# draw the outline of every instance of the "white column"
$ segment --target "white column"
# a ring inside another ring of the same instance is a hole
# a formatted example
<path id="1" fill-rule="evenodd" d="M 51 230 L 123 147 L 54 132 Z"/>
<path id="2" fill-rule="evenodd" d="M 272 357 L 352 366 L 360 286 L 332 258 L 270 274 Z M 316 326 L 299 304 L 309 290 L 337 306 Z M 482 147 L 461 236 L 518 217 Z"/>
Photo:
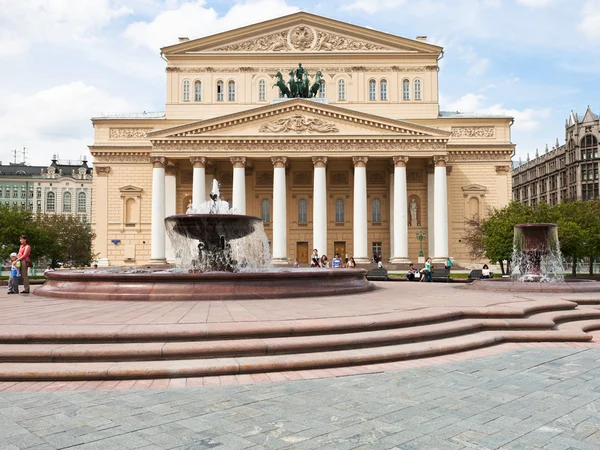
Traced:
<path id="1" fill-rule="evenodd" d="M 101 167 L 94 164 L 95 174 L 95 205 L 95 214 L 92 221 L 96 236 L 94 242 L 94 251 L 98 253 L 97 260 L 98 267 L 104 267 L 109 266 L 108 251 L 108 178 L 110 171 L 110 167 Z"/>
<path id="2" fill-rule="evenodd" d="M 314 170 L 313 191 L 313 248 L 317 249 L 320 255 L 327 254 L 327 202 L 326 179 L 326 171 L 327 157 L 313 157 Z"/>
<path id="3" fill-rule="evenodd" d="M 434 262 L 444 262 L 448 256 L 448 215 L 447 196 L 446 163 L 448 159 L 447 156 L 436 156 L 434 159 L 435 170 L 434 168 L 434 212 L 435 218 L 434 225 L 435 245 Z"/>
<path id="4" fill-rule="evenodd" d="M 398 264 L 405 263 L 409 263 L 408 250 L 408 214 L 407 191 L 407 180 L 406 165 L 408 161 L 408 156 L 393 156 L 394 168 L 394 245 L 392 262 Z"/>
<path id="5" fill-rule="evenodd" d="M 246 215 L 246 197 L 245 174 L 246 157 L 231 157 L 230 159 L 233 165 L 233 189 L 232 208 L 236 210 L 237 214 Z"/>
<path id="6" fill-rule="evenodd" d="M 164 157 L 152 157 L 153 166 L 152 177 L 152 212 L 151 235 L 151 263 L 162 264 L 166 262 L 165 253 L 165 226 L 164 222 L 165 216 L 165 165 L 166 161 Z"/>
<path id="7" fill-rule="evenodd" d="M 354 193 L 353 216 L 353 235 L 354 259 L 356 263 L 370 263 L 370 255 L 368 249 L 367 216 L 367 190 L 366 169 L 367 157 L 353 157 L 354 171 Z"/>
<path id="8" fill-rule="evenodd" d="M 176 214 L 176 184 L 177 166 L 167 165 L 165 172 L 165 217 L 171 216 Z M 165 256 L 168 263 L 175 263 L 175 255 L 169 238 L 165 235 Z"/>
<path id="9" fill-rule="evenodd" d="M 394 232 L 394 174 L 393 170 L 390 174 L 389 208 L 390 213 L 389 214 L 389 221 L 390 231 L 389 229 L 390 237 L 390 243 L 389 254 L 390 256 L 388 260 L 391 264 L 394 254 L 394 239 L 395 241 Z"/>
<path id="10" fill-rule="evenodd" d="M 193 175 L 192 198 L 192 209 L 198 210 L 203 203 L 206 202 L 206 185 L 205 174 L 206 158 L 195 156 L 190 158 L 193 165 Z"/>
<path id="11" fill-rule="evenodd" d="M 435 186 L 433 168 L 430 172 L 428 169 L 427 182 L 427 207 L 428 215 L 427 228 L 428 250 L 427 255 L 424 257 L 432 256 L 432 258 L 435 253 L 435 249 L 434 216 L 434 184 Z"/>
<path id="12" fill-rule="evenodd" d="M 287 218 L 286 197 L 287 193 L 286 186 L 286 169 L 287 157 L 272 157 L 271 159 L 274 166 L 273 181 L 273 216 L 272 220 L 273 228 L 272 251 L 272 264 L 288 264 L 287 249 Z"/>

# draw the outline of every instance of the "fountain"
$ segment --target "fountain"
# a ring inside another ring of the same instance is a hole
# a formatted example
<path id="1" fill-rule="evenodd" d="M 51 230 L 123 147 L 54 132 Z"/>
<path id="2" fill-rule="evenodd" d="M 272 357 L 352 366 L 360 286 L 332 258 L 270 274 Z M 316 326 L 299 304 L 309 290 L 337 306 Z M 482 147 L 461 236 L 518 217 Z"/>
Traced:
<path id="1" fill-rule="evenodd" d="M 534 223 L 532 224 L 518 224 L 514 226 L 513 249 L 512 261 L 513 269 L 509 278 L 477 280 L 465 287 L 469 289 L 520 292 L 546 292 L 550 293 L 569 292 L 600 292 L 600 283 L 583 279 L 565 279 L 559 243 L 557 225 L 549 223 Z"/>
<path id="2" fill-rule="evenodd" d="M 144 301 L 182 301 L 292 298 L 352 294 L 372 290 L 375 286 L 365 279 L 366 269 L 303 269 L 293 268 L 273 269 L 270 265 L 269 243 L 264 232 L 262 220 L 256 217 L 237 214 L 235 210 L 230 209 L 228 203 L 220 199 L 218 184 L 215 179 L 209 201 L 204 203 L 197 209 L 190 209 L 184 214 L 170 216 L 165 219 L 165 228 L 175 252 L 176 268 L 120 268 L 90 271 L 75 270 L 48 272 L 43 286 L 35 290 L 34 294 L 47 297 L 87 300 Z"/>

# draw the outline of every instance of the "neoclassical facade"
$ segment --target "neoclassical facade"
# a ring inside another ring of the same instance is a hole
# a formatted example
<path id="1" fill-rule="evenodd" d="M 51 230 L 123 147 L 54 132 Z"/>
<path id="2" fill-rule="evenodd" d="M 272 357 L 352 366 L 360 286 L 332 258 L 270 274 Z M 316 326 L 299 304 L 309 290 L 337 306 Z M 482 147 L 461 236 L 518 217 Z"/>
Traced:
<path id="1" fill-rule="evenodd" d="M 166 64 L 167 98 L 165 112 L 94 117 L 95 141 L 90 147 L 95 166 L 93 219 L 99 263 L 112 265 L 160 263 L 174 258 L 164 232 L 164 218 L 205 202 L 214 178 L 220 183 L 221 195 L 239 212 L 263 218 L 274 263 L 307 262 L 313 248 L 332 256 L 334 252 L 353 255 L 358 262 L 367 262 L 375 252 L 391 263 L 417 262 L 420 251 L 419 230 L 424 234 L 423 254 L 441 260 L 449 256 L 459 261 L 469 259 L 462 241 L 466 218 L 506 204 L 511 194 L 510 157 L 515 149 L 510 140 L 511 117 L 439 112 L 438 63 L 443 48 L 427 43 L 425 37 L 407 39 L 302 12 L 201 39 L 180 38 L 180 43 L 161 49 Z M 300 62 L 312 77 L 320 70 L 324 83 L 312 99 L 280 98 L 277 71 L 285 81 Z"/>

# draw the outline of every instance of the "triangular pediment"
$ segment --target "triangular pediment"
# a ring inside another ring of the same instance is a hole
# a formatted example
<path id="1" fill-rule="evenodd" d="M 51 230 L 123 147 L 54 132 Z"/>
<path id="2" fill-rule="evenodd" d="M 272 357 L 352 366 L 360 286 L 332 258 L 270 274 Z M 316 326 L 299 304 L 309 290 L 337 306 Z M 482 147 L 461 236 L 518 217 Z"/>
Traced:
<path id="1" fill-rule="evenodd" d="M 251 137 L 259 139 L 282 138 L 301 135 L 344 136 L 387 136 L 447 140 L 451 133 L 446 131 L 404 121 L 391 119 L 346 109 L 305 99 L 291 99 L 242 112 L 177 126 L 148 133 L 148 137 L 153 140 L 180 138 L 191 138 L 200 136 L 239 137 Z"/>
<path id="2" fill-rule="evenodd" d="M 486 192 L 487 191 L 487 187 L 479 184 L 470 184 L 463 186 L 462 189 L 464 193 L 473 193 L 482 194 Z"/>
<path id="3" fill-rule="evenodd" d="M 170 55 L 194 54 L 204 52 L 291 52 L 302 53 L 325 52 L 350 52 L 373 51 L 439 55 L 443 48 L 424 42 L 405 38 L 304 12 L 300 12 L 279 18 L 214 35 L 184 42 L 161 49 L 168 60 Z"/>
<path id="4" fill-rule="evenodd" d="M 141 194 L 143 190 L 141 187 L 139 187 L 132 185 L 125 185 L 127 186 L 120 187 L 119 190 L 122 195 L 125 194 Z"/>

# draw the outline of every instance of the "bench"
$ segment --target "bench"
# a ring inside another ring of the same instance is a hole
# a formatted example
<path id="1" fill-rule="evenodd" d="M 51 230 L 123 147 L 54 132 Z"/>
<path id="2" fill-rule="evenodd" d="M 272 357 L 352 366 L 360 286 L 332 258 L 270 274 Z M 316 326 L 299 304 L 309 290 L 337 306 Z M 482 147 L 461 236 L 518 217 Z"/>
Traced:
<path id="1" fill-rule="evenodd" d="M 474 269 L 473 271 L 472 269 L 467 278 L 467 282 L 469 283 L 482 278 L 482 270 L 480 269 Z"/>
<path id="2" fill-rule="evenodd" d="M 450 275 L 448 271 L 444 268 L 435 269 L 434 267 L 434 270 L 432 274 L 432 281 L 442 281 L 449 282 L 450 280 Z"/>

